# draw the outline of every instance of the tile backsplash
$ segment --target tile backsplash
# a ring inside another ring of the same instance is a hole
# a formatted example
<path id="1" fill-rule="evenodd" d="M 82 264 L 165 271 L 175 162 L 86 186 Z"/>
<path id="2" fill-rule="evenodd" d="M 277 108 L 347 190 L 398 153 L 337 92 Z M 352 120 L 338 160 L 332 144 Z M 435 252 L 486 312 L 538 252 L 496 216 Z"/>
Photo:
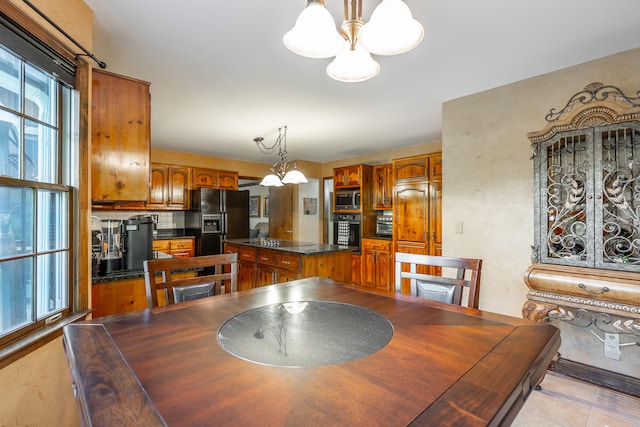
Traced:
<path id="1" fill-rule="evenodd" d="M 185 213 L 181 211 L 107 211 L 101 210 L 99 211 L 93 211 L 91 215 L 98 217 L 102 220 L 108 219 L 121 220 L 125 220 L 137 215 L 157 215 L 158 219 L 157 229 L 184 229 L 185 221 Z"/>

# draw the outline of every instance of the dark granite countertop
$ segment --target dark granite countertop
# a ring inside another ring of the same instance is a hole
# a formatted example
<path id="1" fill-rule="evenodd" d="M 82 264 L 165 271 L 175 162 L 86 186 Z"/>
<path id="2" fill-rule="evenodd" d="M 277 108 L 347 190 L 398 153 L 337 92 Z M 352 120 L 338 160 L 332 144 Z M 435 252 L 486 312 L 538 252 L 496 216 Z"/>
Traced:
<path id="1" fill-rule="evenodd" d="M 350 246 L 309 242 L 291 241 L 267 238 L 257 238 L 253 239 L 232 239 L 225 241 L 232 244 L 238 244 L 250 246 L 258 248 L 263 248 L 304 255 L 315 255 L 319 254 L 354 250 L 355 248 Z"/>
<path id="2" fill-rule="evenodd" d="M 101 283 L 114 281 L 140 278 L 144 277 L 144 271 L 141 269 L 137 270 L 122 270 L 111 273 L 107 275 L 101 276 L 96 276 L 92 277 L 92 283 Z M 153 254 L 153 259 L 166 259 L 173 258 L 173 256 L 162 252 L 154 251 Z"/>
<path id="3" fill-rule="evenodd" d="M 194 238 L 195 236 L 187 233 L 185 229 L 157 229 L 155 239 L 158 240 L 178 238 Z"/>

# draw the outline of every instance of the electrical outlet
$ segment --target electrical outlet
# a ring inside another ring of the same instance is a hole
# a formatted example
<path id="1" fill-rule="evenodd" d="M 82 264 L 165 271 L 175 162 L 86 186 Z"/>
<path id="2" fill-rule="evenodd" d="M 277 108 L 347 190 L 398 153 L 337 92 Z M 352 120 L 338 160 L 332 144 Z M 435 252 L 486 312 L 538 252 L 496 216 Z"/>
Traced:
<path id="1" fill-rule="evenodd" d="M 604 353 L 605 357 L 610 358 L 616 360 L 620 360 L 620 345 L 619 334 L 606 333 L 604 343 Z"/>
<path id="2" fill-rule="evenodd" d="M 463 222 L 457 222 L 455 226 L 455 233 L 458 234 L 463 234 Z"/>

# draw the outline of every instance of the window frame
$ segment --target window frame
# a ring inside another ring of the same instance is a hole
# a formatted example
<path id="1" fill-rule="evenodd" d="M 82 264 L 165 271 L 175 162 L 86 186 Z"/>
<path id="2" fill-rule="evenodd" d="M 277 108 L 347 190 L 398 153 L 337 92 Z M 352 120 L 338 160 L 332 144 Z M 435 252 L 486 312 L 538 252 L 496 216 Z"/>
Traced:
<path id="1" fill-rule="evenodd" d="M 5 366 L 33 351 L 61 335 L 63 327 L 75 321 L 85 319 L 90 312 L 88 305 L 88 290 L 81 287 L 79 278 L 86 278 L 89 274 L 80 267 L 88 262 L 88 255 L 81 251 L 82 233 L 88 230 L 86 209 L 90 204 L 85 199 L 88 194 L 84 180 L 88 173 L 85 155 L 88 139 L 86 135 L 87 121 L 86 102 L 90 77 L 90 67 L 84 60 L 80 60 L 56 35 L 45 29 L 14 5 L 8 3 L 0 4 L 0 20 L 4 24 L 9 21 L 34 49 L 53 60 L 51 67 L 63 65 L 65 73 L 59 73 L 45 67 L 44 71 L 61 79 L 56 79 L 69 87 L 75 87 L 79 94 L 78 116 L 71 120 L 78 120 L 77 127 L 80 133 L 76 143 L 80 145 L 72 148 L 77 151 L 75 157 L 79 162 L 74 173 L 76 180 L 73 186 L 61 184 L 68 174 L 63 168 L 68 150 L 61 142 L 67 130 L 58 133 L 58 162 L 59 172 L 58 183 L 52 184 L 5 177 L 0 177 L 0 184 L 10 186 L 66 192 L 70 211 L 68 218 L 68 251 L 67 266 L 68 276 L 67 291 L 68 302 L 67 307 L 41 319 L 36 319 L 30 324 L 0 338 L 0 368 Z M 8 46 L 9 50 L 25 61 L 24 52 Z M 28 61 L 32 65 L 42 70 L 41 63 Z M 60 123 L 61 130 L 70 123 Z M 74 67 L 73 72 L 68 72 L 70 63 Z M 59 96 L 58 105 L 63 101 Z M 74 73 L 80 71 L 79 75 Z"/>

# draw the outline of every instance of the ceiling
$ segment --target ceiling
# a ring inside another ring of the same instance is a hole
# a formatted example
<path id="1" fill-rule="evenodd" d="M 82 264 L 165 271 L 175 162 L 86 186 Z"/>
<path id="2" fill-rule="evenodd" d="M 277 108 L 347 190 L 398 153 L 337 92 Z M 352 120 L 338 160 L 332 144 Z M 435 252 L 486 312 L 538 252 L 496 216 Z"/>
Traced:
<path id="1" fill-rule="evenodd" d="M 640 46 L 640 3 L 636 0 L 483 0 L 404 0 L 425 29 L 425 40 L 415 49 L 399 56 L 375 57 L 382 67 L 379 76 L 362 83 L 340 83 L 329 78 L 324 71 L 331 59 L 309 59 L 295 55 L 284 47 L 282 39 L 306 4 L 306 0 L 192 0 L 171 3 L 155 0 L 84 0 L 94 12 L 94 54 L 108 65 L 106 70 L 151 82 L 152 102 L 152 147 L 271 164 L 277 156 L 261 154 L 252 139 L 262 136 L 267 144 L 276 140 L 279 126 L 288 125 L 288 158 L 324 162 L 441 140 L 441 104 L 446 101 L 596 59 Z M 343 1 L 325 0 L 338 26 L 342 21 Z M 378 0 L 364 0 L 364 21 L 369 18 Z M 586 82 L 576 82 L 575 92 L 580 91 Z"/>

